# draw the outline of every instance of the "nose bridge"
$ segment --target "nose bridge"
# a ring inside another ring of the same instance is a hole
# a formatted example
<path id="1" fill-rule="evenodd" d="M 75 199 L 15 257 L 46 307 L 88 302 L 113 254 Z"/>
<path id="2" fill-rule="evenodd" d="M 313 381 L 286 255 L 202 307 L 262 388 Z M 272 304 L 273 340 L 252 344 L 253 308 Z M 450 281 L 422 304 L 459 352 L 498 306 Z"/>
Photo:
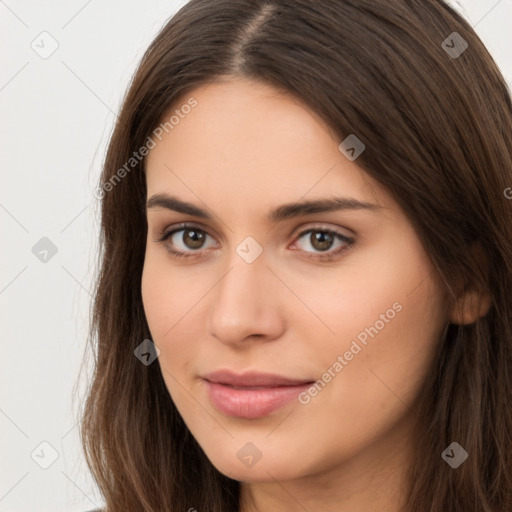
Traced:
<path id="1" fill-rule="evenodd" d="M 251 302 L 257 303 L 261 302 L 260 293 L 264 293 L 264 287 L 268 280 L 266 275 L 269 271 L 266 267 L 266 258 L 264 254 L 263 246 L 252 236 L 247 236 L 240 242 L 235 247 L 231 248 L 226 262 L 230 270 L 229 272 L 220 284 L 219 296 L 219 300 L 238 303 L 242 301 L 248 304 Z"/>
<path id="2" fill-rule="evenodd" d="M 266 264 L 262 249 L 257 255 L 255 243 L 250 240 L 244 240 L 233 251 L 227 261 L 228 270 L 216 287 L 212 306 L 209 313 L 210 333 L 220 340 L 226 343 L 236 343 L 252 335 L 274 336 L 280 327 L 279 314 L 276 293 L 270 279 L 272 273 L 266 268 Z"/>
<path id="3" fill-rule="evenodd" d="M 238 318 L 240 322 L 245 321 L 250 321 L 251 317 L 254 319 L 260 311 L 265 294 L 265 285 L 268 281 L 264 274 L 269 271 L 265 266 L 263 257 L 260 257 L 250 263 L 246 261 L 235 252 L 229 259 L 229 271 L 225 277 L 219 284 L 216 300 L 217 309 L 222 313 L 231 316 L 233 319 Z"/>

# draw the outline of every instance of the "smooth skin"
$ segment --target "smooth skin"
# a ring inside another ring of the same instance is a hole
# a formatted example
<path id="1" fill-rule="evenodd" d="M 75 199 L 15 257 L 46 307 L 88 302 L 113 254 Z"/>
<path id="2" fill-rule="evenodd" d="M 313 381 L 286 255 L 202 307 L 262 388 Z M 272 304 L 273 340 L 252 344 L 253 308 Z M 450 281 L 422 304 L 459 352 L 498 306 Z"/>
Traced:
<path id="1" fill-rule="evenodd" d="M 397 512 L 405 499 L 403 484 L 412 447 L 410 432 L 415 420 L 414 403 L 430 368 L 435 348 L 448 321 L 472 322 L 484 312 L 477 309 L 458 318 L 448 310 L 445 290 L 408 218 L 387 191 L 338 150 L 340 141 L 318 116 L 297 99 L 261 83 L 228 76 L 186 95 L 172 108 L 177 108 L 192 95 L 199 104 L 151 149 L 146 162 L 148 201 L 155 195 L 168 195 L 207 211 L 211 220 L 159 206 L 147 208 L 148 234 L 142 285 L 144 307 L 152 338 L 161 352 L 158 359 L 168 391 L 189 429 L 215 467 L 224 474 L 243 482 L 241 511 Z M 265 417 L 256 419 L 233 418 L 218 411 L 208 400 L 202 374 L 227 367 L 238 373 L 254 370 L 316 381 L 348 350 L 358 334 L 375 323 L 397 302 L 402 307 L 321 390 L 305 405 L 296 400 Z M 372 204 L 374 208 L 346 209 L 308 214 L 273 222 L 268 219 L 269 212 L 287 203 L 344 197 Z M 236 454 L 249 442 L 262 454 L 260 460 L 249 468 Z M 257 243 L 242 248 L 264 251 L 250 264 L 235 250 L 249 236 Z M 181 227 L 183 222 L 189 225 L 161 243 L 162 234 Z M 352 245 L 325 232 L 331 230 L 353 240 Z M 246 498 L 251 491 L 258 508 L 250 508 Z M 192 257 L 175 257 L 169 250 L 182 251 Z"/>

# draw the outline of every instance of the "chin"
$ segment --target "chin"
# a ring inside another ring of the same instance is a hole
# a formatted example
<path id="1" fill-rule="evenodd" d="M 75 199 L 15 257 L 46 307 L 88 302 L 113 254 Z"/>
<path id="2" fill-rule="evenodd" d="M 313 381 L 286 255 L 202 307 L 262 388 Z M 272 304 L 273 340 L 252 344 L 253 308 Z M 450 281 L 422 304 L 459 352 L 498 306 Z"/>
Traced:
<path id="1" fill-rule="evenodd" d="M 263 448 L 260 458 L 257 461 L 257 453 L 253 447 L 249 444 L 243 444 L 241 450 L 238 446 L 231 448 L 222 446 L 207 453 L 207 457 L 219 472 L 226 476 L 235 480 L 246 482 L 270 482 L 291 480 L 301 477 L 305 469 L 297 463 L 297 454 L 293 457 L 289 459 L 286 454 L 273 450 L 270 454 L 268 448 L 266 454 Z M 251 461 L 251 452 L 253 458 Z"/>

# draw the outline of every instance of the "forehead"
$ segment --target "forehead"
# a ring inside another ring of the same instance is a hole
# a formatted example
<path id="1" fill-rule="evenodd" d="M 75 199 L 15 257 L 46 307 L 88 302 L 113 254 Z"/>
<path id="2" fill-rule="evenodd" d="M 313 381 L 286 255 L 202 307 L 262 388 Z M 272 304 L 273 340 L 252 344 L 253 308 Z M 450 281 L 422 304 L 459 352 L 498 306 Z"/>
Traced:
<path id="1" fill-rule="evenodd" d="M 161 140 L 155 139 L 156 145 L 147 156 L 146 165 L 148 195 L 171 191 L 189 199 L 196 197 L 221 198 L 226 201 L 231 197 L 243 198 L 247 208 L 303 198 L 324 197 L 329 194 L 356 197 L 361 200 L 384 201 L 383 191 L 356 163 L 348 160 L 338 149 L 340 142 L 321 119 L 298 99 L 262 83 L 239 79 L 212 83 L 194 90 L 180 98 L 163 118 L 164 123 L 175 112 L 175 124 L 161 135 Z M 193 108 L 185 108 L 191 97 L 197 102 Z"/>

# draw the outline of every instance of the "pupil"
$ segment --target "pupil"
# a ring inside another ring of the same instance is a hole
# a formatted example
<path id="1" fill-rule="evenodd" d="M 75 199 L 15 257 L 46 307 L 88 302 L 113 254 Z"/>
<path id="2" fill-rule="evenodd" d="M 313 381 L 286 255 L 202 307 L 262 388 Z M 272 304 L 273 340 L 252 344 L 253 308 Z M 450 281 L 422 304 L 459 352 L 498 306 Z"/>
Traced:
<path id="1" fill-rule="evenodd" d="M 190 248 L 199 248 L 203 244 L 204 240 L 204 233 L 194 230 L 189 230 L 184 232 L 183 239 L 184 243 Z"/>
<path id="2" fill-rule="evenodd" d="M 310 237 L 312 246 L 316 249 L 321 251 L 329 249 L 331 247 L 333 240 L 333 236 L 331 233 L 321 232 L 313 232 Z"/>

